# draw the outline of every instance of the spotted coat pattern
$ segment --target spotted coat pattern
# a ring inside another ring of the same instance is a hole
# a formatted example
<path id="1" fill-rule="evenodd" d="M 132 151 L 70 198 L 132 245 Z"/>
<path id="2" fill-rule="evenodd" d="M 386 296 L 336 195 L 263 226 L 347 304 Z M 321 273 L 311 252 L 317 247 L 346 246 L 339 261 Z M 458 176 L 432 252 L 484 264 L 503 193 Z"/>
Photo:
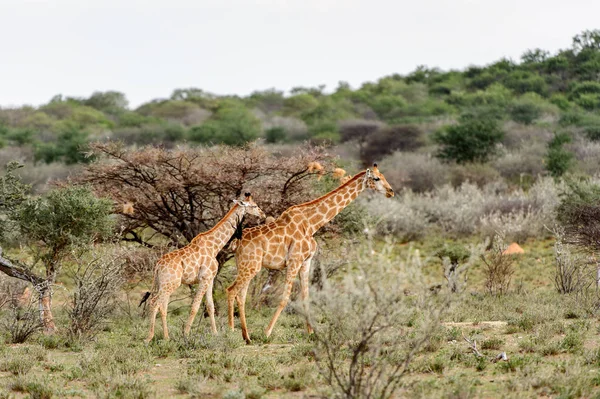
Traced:
<path id="1" fill-rule="evenodd" d="M 190 285 L 198 283 L 198 288 L 194 297 L 190 314 L 183 333 L 188 335 L 204 295 L 207 297 L 207 308 L 210 319 L 212 333 L 217 332 L 214 316 L 213 287 L 213 282 L 218 270 L 217 255 L 226 244 L 234 233 L 238 224 L 246 213 L 265 218 L 264 214 L 254 202 L 248 193 L 244 201 L 234 201 L 235 205 L 230 210 L 213 228 L 196 236 L 187 246 L 164 255 L 160 258 L 155 267 L 153 286 L 149 301 L 149 308 L 150 326 L 146 342 L 153 340 L 156 315 L 160 311 L 163 326 L 164 338 L 169 339 L 166 316 L 170 295 L 182 284 Z"/>
<path id="2" fill-rule="evenodd" d="M 287 269 L 282 299 L 265 333 L 269 337 L 280 314 L 288 303 L 294 280 L 300 274 L 301 297 L 306 307 L 307 306 L 310 265 L 318 245 L 313 237 L 314 233 L 332 219 L 357 197 L 362 191 L 368 188 L 392 197 L 394 192 L 376 166 L 372 169 L 361 172 L 344 184 L 327 194 L 315 200 L 288 208 L 273 222 L 244 230 L 236 250 L 237 276 L 233 284 L 227 289 L 228 305 L 228 321 L 230 328 L 234 329 L 234 302 L 237 301 L 243 338 L 250 343 L 245 314 L 245 302 L 249 283 L 262 267 L 275 270 Z M 313 328 L 308 324 L 307 328 L 310 334 Z"/>

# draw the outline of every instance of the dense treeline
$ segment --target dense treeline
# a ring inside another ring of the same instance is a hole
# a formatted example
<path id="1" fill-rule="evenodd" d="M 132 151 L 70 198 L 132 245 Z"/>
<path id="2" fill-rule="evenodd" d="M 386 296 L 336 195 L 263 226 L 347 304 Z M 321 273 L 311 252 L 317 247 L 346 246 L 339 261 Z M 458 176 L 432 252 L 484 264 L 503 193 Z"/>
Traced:
<path id="1" fill-rule="evenodd" d="M 396 150 L 413 151 L 424 145 L 438 144 L 437 153 L 441 158 L 463 163 L 488 161 L 503 138 L 503 124 L 511 120 L 520 125 L 542 125 L 595 140 L 600 138 L 600 30 L 582 32 L 573 38 L 572 46 L 555 54 L 539 49 L 525 51 L 519 62 L 503 59 L 483 67 L 471 66 L 462 71 L 422 67 L 405 76 L 394 74 L 354 89 L 343 81 L 329 94 L 323 86 L 294 88 L 289 95 L 274 89 L 255 92 L 246 97 L 214 95 L 195 88 L 175 90 L 169 99 L 156 99 L 131 110 L 124 94 L 117 92 L 97 92 L 86 98 L 56 96 L 43 106 L 0 109 L 0 146 L 30 147 L 36 162 L 62 162 L 68 164 L 90 161 L 81 150 L 88 142 L 110 138 L 130 144 L 161 144 L 168 147 L 180 142 L 239 145 L 262 137 L 268 142 L 295 142 L 309 140 L 322 144 L 359 139 L 364 163 Z M 547 156 L 562 159 L 555 174 L 560 174 L 566 166 L 559 149 L 566 141 L 560 139 Z"/>

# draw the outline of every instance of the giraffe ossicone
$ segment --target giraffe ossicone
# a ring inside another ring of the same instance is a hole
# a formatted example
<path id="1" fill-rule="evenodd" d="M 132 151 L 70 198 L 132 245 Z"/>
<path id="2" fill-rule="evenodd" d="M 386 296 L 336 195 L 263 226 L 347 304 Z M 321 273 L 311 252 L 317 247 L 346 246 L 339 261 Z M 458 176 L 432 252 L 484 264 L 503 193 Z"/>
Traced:
<path id="1" fill-rule="evenodd" d="M 261 218 L 265 217 L 263 212 L 254 201 L 250 193 L 246 193 L 243 201 L 234 200 L 234 205 L 229 211 L 214 227 L 207 231 L 199 234 L 186 246 L 166 254 L 161 257 L 155 266 L 152 290 L 149 295 L 149 313 L 150 323 L 148 336 L 145 341 L 150 342 L 154 336 L 155 320 L 158 312 L 160 312 L 163 326 L 164 338 L 169 339 L 167 323 L 167 311 L 170 295 L 182 284 L 198 284 L 198 288 L 194 297 L 189 317 L 184 330 L 184 334 L 188 335 L 204 295 L 207 297 L 207 308 L 210 319 L 212 333 L 217 332 L 214 316 L 213 287 L 213 282 L 218 270 L 217 254 L 227 243 L 246 214 L 257 216 Z"/>
<path id="2" fill-rule="evenodd" d="M 394 192 L 375 163 L 373 168 L 361 172 L 334 190 L 312 201 L 290 207 L 273 222 L 243 230 L 242 237 L 238 240 L 236 251 L 237 275 L 233 284 L 227 290 L 229 327 L 234 330 L 234 302 L 237 301 L 243 338 L 250 344 L 250 339 L 245 316 L 245 303 L 248 287 L 251 280 L 263 267 L 274 270 L 287 269 L 285 284 L 281 301 L 265 333 L 269 337 L 279 316 L 288 303 L 294 279 L 300 274 L 301 296 L 307 307 L 308 293 L 308 283 L 311 261 L 317 250 L 317 243 L 313 237 L 314 233 L 332 219 L 355 199 L 363 191 L 367 188 L 390 197 L 394 196 Z M 312 327 L 307 323 L 307 330 L 312 333 Z"/>

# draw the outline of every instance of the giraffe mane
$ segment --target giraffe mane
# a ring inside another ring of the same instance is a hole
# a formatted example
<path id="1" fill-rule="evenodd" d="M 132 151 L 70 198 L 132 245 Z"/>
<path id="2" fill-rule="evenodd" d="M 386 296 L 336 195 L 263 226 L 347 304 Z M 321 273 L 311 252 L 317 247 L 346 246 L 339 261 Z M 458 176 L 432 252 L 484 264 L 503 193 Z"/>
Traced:
<path id="1" fill-rule="evenodd" d="M 234 205 L 220 220 L 217 224 L 216 224 L 210 229 L 204 232 L 198 234 L 192 241 L 193 241 L 197 238 L 211 233 L 215 231 L 218 227 L 225 223 L 225 222 L 235 211 L 239 206 L 238 204 L 234 204 Z"/>
<path id="2" fill-rule="evenodd" d="M 348 185 L 357 180 L 365 175 L 366 171 L 362 171 L 357 174 L 351 179 L 347 182 L 341 185 L 335 189 L 322 196 L 311 201 L 296 205 L 289 208 L 297 208 L 312 205 L 319 202 L 324 200 L 345 188 Z"/>

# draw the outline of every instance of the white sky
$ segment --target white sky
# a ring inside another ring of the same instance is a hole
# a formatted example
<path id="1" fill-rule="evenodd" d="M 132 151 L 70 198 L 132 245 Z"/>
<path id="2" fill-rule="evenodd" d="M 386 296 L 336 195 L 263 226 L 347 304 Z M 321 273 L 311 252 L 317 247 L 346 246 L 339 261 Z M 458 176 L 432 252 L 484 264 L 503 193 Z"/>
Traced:
<path id="1" fill-rule="evenodd" d="M 486 64 L 505 56 L 517 60 L 526 49 L 539 47 L 553 52 L 570 46 L 572 36 L 584 30 L 599 28 L 600 0 L 287 0 L 0 0 L 0 106 L 39 105 L 59 93 L 69 96 L 89 96 L 94 91 L 118 90 L 125 93 L 132 107 L 157 97 L 168 97 L 174 88 L 197 87 L 218 94 L 246 94 L 273 87 L 286 91 L 295 86 L 314 86 L 325 83 L 332 90 L 341 79 L 355 86 L 394 73 L 406 74 L 421 64 L 446 69 Z"/>

